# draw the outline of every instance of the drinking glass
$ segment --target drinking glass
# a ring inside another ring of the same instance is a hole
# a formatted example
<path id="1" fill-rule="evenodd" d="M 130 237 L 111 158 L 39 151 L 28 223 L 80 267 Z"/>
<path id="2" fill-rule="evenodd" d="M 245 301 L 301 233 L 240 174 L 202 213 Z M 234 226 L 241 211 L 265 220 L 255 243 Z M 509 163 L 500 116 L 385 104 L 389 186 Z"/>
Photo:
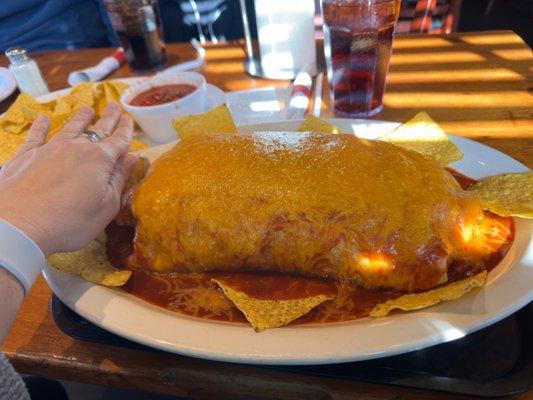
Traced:
<path id="1" fill-rule="evenodd" d="M 166 58 L 161 19 L 157 0 L 104 0 L 105 5 L 112 24 L 124 49 L 126 58 L 131 69 L 135 71 L 143 71 L 156 69 L 166 65 Z"/>
<path id="2" fill-rule="evenodd" d="M 379 113 L 383 106 L 382 102 L 391 51 L 395 25 L 399 16 L 400 0 L 322 0 L 322 10 L 324 22 L 324 45 L 328 75 L 335 114 L 350 117 L 368 117 Z"/>

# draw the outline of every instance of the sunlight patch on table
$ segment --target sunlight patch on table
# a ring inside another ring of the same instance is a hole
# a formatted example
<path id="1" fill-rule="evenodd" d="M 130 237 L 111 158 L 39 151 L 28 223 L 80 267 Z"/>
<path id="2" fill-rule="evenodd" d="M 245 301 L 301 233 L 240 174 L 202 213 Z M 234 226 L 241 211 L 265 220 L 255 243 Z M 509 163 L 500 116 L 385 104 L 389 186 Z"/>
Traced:
<path id="1" fill-rule="evenodd" d="M 467 35 L 461 35 L 461 40 L 466 43 L 477 45 L 487 45 L 510 44 L 524 44 L 523 40 L 519 36 L 514 33 L 508 32 L 510 33 L 479 34 Z"/>
<path id="2" fill-rule="evenodd" d="M 424 64 L 444 64 L 457 63 L 480 62 L 488 60 L 485 57 L 477 53 L 470 51 L 458 51 L 456 52 L 430 52 L 396 53 L 398 54 L 393 53 L 391 60 L 392 65 L 408 65 L 410 64 L 419 65 L 422 59 Z"/>
<path id="3" fill-rule="evenodd" d="M 238 61 L 232 62 L 221 62 L 207 63 L 203 69 L 203 73 L 210 74 L 226 74 L 235 73 L 242 74 L 242 62 Z"/>
<path id="4" fill-rule="evenodd" d="M 251 78 L 236 78 L 234 79 L 228 79 L 224 81 L 223 89 L 229 91 L 233 91 L 244 90 L 246 87 L 246 90 L 257 89 L 267 87 L 272 85 L 271 81 L 264 81 L 260 82 L 251 80 Z"/>
<path id="5" fill-rule="evenodd" d="M 239 47 L 232 48 L 223 46 L 220 48 L 209 46 L 207 48 L 206 57 L 208 60 L 212 60 L 219 59 L 226 60 L 229 58 L 236 58 L 241 59 L 245 53 L 243 49 Z"/>
<path id="6" fill-rule="evenodd" d="M 405 37 L 400 37 L 395 39 L 394 44 L 394 49 L 422 48 L 441 47 L 452 47 L 453 43 L 446 39 L 442 38 L 419 37 L 415 38 Z"/>
<path id="7" fill-rule="evenodd" d="M 407 108 L 420 109 L 421 105 L 425 108 L 471 108 L 480 109 L 510 107 L 522 107 L 533 106 L 533 96 L 528 102 L 524 97 L 524 91 L 509 91 L 463 92 L 452 91 L 426 92 L 423 93 L 414 91 L 408 92 L 394 92 L 390 90 L 386 94 L 384 100 L 385 106 L 393 108 Z"/>
<path id="8" fill-rule="evenodd" d="M 503 59 L 514 61 L 530 60 L 529 61 L 533 60 L 533 55 L 531 49 L 527 48 L 522 49 L 496 49 L 491 51 L 491 53 Z"/>
<path id="9" fill-rule="evenodd" d="M 504 68 L 497 68 L 493 69 L 452 70 L 429 71 L 389 72 L 387 79 L 387 84 L 404 83 L 411 83 L 413 82 L 422 83 L 459 82 L 471 82 L 473 77 L 478 81 L 495 81 L 499 82 L 506 81 L 519 81 L 527 79 L 524 76 L 512 70 Z"/>
<path id="10" fill-rule="evenodd" d="M 506 119 L 479 120 L 479 110 L 475 110 L 477 115 L 470 119 L 468 114 L 462 115 L 460 120 L 441 122 L 440 124 L 447 132 L 451 132 L 455 134 L 471 138 L 475 138 L 491 140 L 496 139 L 503 139 L 508 140 L 513 139 L 529 138 L 529 134 L 519 133 L 528 131 L 533 132 L 531 125 L 531 120 L 526 118 L 517 118 L 513 120 Z M 497 148 L 497 143 L 488 144 Z M 439 115 L 439 117 L 446 118 L 446 115 Z M 433 110 L 431 115 L 437 115 Z M 490 138 L 485 137 L 490 134 Z"/>

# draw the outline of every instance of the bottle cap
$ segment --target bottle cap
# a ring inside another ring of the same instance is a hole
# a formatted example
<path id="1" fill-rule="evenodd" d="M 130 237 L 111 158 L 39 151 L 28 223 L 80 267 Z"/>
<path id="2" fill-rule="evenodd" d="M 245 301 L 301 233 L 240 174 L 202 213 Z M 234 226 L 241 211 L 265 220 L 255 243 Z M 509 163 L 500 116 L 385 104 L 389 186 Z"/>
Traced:
<path id="1" fill-rule="evenodd" d="M 29 58 L 28 53 L 26 48 L 22 47 L 10 47 L 5 51 L 5 55 L 7 56 L 11 63 L 15 65 L 20 63 L 28 59 Z"/>

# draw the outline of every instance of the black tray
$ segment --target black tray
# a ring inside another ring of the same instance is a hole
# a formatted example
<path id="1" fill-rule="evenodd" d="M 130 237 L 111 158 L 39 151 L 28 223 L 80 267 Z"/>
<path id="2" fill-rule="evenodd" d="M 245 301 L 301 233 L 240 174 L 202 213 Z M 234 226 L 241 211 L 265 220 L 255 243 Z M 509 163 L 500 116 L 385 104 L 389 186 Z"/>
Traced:
<path id="1" fill-rule="evenodd" d="M 457 340 L 425 349 L 401 355 L 360 362 L 318 366 L 265 367 L 281 370 L 348 380 L 353 380 L 394 385 L 412 388 L 435 390 L 457 394 L 485 397 L 499 397 L 517 395 L 533 387 L 533 302 L 519 311 L 496 324 Z M 63 332 L 77 339 L 113 345 L 157 351 L 122 338 L 96 326 L 81 317 L 66 306 L 54 295 L 51 301 L 51 309 L 55 322 Z"/>

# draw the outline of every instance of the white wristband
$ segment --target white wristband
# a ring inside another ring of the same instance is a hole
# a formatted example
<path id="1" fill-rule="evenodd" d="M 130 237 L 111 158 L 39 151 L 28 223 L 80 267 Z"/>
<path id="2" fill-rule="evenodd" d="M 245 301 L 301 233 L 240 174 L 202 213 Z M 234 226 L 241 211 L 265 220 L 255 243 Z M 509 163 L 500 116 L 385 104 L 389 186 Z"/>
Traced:
<path id="1" fill-rule="evenodd" d="M 23 286 L 26 294 L 30 291 L 31 287 L 44 267 L 45 263 L 45 259 L 41 250 L 33 240 L 23 232 L 14 226 L 5 221 L 0 219 L 0 266 L 4 268 L 18 279 Z"/>

